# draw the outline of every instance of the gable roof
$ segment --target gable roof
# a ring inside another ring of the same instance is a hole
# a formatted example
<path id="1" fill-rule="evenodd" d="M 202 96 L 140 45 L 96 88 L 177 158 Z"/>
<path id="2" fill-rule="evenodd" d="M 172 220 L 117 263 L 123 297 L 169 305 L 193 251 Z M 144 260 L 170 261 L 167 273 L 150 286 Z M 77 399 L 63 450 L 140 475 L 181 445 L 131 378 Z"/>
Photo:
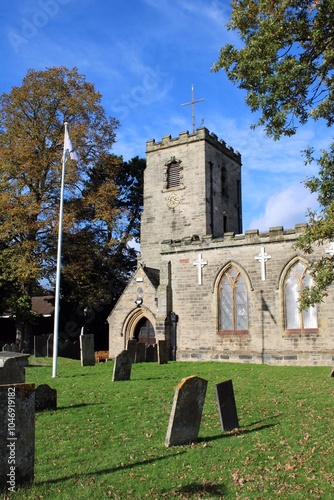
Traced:
<path id="1" fill-rule="evenodd" d="M 158 287 L 160 283 L 160 271 L 157 269 L 144 266 L 143 269 L 143 270 L 150 281 L 155 288 L 159 288 Z"/>

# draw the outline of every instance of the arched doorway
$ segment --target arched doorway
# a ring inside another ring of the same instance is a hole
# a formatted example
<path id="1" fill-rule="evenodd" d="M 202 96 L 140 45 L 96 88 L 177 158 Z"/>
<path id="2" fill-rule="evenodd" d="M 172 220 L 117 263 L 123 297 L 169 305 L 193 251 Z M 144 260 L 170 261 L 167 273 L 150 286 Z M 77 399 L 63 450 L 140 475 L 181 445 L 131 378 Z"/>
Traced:
<path id="1" fill-rule="evenodd" d="M 146 317 L 142 317 L 137 324 L 135 328 L 134 337 L 137 341 L 141 343 L 145 343 L 147 345 L 154 345 L 156 344 L 155 333 L 154 328 L 152 324 Z"/>

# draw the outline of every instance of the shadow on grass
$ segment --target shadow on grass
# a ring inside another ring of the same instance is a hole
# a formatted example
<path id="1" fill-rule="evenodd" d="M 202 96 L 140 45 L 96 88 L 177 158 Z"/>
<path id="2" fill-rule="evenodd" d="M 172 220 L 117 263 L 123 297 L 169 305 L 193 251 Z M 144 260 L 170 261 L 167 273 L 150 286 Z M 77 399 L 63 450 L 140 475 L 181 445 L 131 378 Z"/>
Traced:
<path id="1" fill-rule="evenodd" d="M 263 419 L 259 420 L 247 425 L 247 426 L 244 427 L 251 427 L 260 423 L 265 422 L 269 420 L 275 419 L 283 415 L 282 414 L 281 412 L 269 417 L 267 417 Z"/>
<path id="2" fill-rule="evenodd" d="M 200 483 L 191 483 L 180 488 L 176 490 L 163 492 L 164 494 L 168 494 L 174 497 L 183 498 L 202 498 L 206 497 L 211 498 L 223 498 L 227 493 L 227 488 L 223 485 L 218 485 L 214 483 L 207 481 L 202 484 Z"/>
<path id="3" fill-rule="evenodd" d="M 86 473 L 78 474 L 74 474 L 67 476 L 54 479 L 50 479 L 45 481 L 35 481 L 34 485 L 39 486 L 51 484 L 55 484 L 59 482 L 66 481 L 72 479 L 77 479 L 81 477 L 93 476 L 97 476 L 105 474 L 109 474 L 114 473 L 120 470 L 132 469 L 138 466 L 148 465 L 155 462 L 171 458 L 186 453 L 186 451 L 180 451 L 179 453 L 169 454 L 165 456 L 152 458 L 147 460 L 140 461 L 125 465 L 121 465 L 116 467 L 109 468 L 96 471 L 91 471 Z"/>
<path id="4" fill-rule="evenodd" d="M 279 423 L 271 423 L 254 427 L 253 426 L 261 422 L 269 419 L 279 417 L 277 415 L 249 425 L 245 427 L 241 427 L 232 431 L 222 431 L 222 434 L 197 439 L 197 443 L 204 442 L 208 442 L 213 441 L 224 438 L 228 438 L 240 435 L 250 434 L 251 433 L 260 431 L 268 428 L 275 427 Z"/>
<path id="5" fill-rule="evenodd" d="M 65 410 L 78 408 L 95 405 L 101 405 L 105 404 L 101 402 L 96 402 L 94 403 L 85 403 L 73 404 L 73 405 L 57 407 L 57 409 L 53 411 L 64 410 Z"/>

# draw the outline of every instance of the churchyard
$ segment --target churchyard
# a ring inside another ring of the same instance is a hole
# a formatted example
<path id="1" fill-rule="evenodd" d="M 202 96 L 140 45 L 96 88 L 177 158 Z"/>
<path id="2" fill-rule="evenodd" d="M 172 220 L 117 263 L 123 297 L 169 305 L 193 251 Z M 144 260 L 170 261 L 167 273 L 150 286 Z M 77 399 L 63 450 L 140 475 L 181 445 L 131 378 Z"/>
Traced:
<path id="1" fill-rule="evenodd" d="M 274 499 L 278 494 L 281 499 L 332 498 L 334 489 L 334 420 L 333 416 L 334 380 L 328 367 L 277 367 L 265 365 L 200 362 L 139 363 L 132 365 L 130 380 L 113 381 L 114 362 L 110 361 L 92 366 L 81 366 L 80 361 L 58 358 L 58 378 L 51 378 L 52 359 L 31 357 L 25 369 L 26 383 L 35 385 L 48 384 L 57 391 L 57 409 L 35 412 L 35 478 L 32 484 L 17 487 L 13 494 L 5 490 L 3 498 L 36 499 L 143 499 L 179 498 Z M 189 444 L 167 446 L 165 442 L 176 388 L 181 389 L 183 379 L 194 376 L 207 381 L 205 397 L 197 441 Z M 239 426 L 236 430 L 223 430 L 216 398 L 216 384 L 232 379 Z"/>

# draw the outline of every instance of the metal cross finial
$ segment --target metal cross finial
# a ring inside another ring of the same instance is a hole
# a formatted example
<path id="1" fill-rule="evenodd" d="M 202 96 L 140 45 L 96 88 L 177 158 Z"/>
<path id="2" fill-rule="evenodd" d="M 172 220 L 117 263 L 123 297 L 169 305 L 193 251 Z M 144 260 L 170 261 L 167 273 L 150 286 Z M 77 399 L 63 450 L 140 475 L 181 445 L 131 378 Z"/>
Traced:
<path id="1" fill-rule="evenodd" d="M 191 105 L 192 107 L 192 133 L 195 133 L 195 109 L 194 105 L 199 102 L 204 101 L 204 98 L 203 98 L 196 100 L 194 98 L 194 85 L 192 85 L 192 99 L 191 101 L 187 103 L 181 104 L 181 106 L 186 106 Z"/>
<path id="2" fill-rule="evenodd" d="M 204 261 L 202 258 L 201 254 L 198 254 L 198 258 L 194 263 L 193 261 L 193 265 L 197 267 L 198 271 L 198 285 L 202 285 L 202 269 L 206 264 L 207 266 L 207 261 Z"/>
<path id="3" fill-rule="evenodd" d="M 259 261 L 261 266 L 261 277 L 262 281 L 265 281 L 266 278 L 265 273 L 265 264 L 270 258 L 271 260 L 271 256 L 266 254 L 265 251 L 265 249 L 262 245 L 261 250 L 259 255 L 255 257 L 255 260 Z"/>

